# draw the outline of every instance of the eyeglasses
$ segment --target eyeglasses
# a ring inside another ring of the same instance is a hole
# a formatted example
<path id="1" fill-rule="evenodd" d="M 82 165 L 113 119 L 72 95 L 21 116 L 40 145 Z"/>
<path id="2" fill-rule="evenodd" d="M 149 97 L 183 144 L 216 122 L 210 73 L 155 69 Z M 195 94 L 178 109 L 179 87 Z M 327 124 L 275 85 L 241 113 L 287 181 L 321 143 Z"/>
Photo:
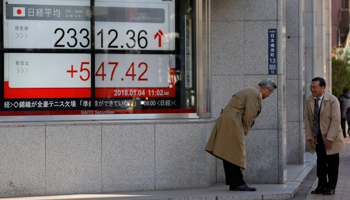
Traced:
<path id="1" fill-rule="evenodd" d="M 310 90 L 315 90 L 319 88 L 318 86 L 310 86 Z"/>

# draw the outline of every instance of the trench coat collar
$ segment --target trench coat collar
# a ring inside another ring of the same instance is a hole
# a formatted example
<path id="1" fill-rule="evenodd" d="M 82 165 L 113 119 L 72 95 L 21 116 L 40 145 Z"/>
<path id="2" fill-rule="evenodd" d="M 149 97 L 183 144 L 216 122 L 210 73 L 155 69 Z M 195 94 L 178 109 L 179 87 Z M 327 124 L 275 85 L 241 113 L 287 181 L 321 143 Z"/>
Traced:
<path id="1" fill-rule="evenodd" d="M 261 103 L 262 98 L 262 94 L 260 88 L 260 86 L 258 85 L 253 86 L 259 91 L 259 95 L 258 98 L 260 101 Z"/>
<path id="2" fill-rule="evenodd" d="M 325 106 L 322 106 L 323 103 L 331 101 L 330 100 L 330 94 L 325 91 L 324 94 L 324 96 L 321 103 L 321 107 L 320 114 L 322 114 L 324 110 Z"/>
<path id="3" fill-rule="evenodd" d="M 321 109 L 320 113 L 321 115 L 324 110 L 324 106 L 322 106 L 323 103 L 326 102 L 330 101 L 330 94 L 325 91 L 324 94 L 324 96 L 321 103 L 321 108 Z M 308 102 L 309 100 L 309 104 L 311 108 L 310 108 L 313 114 L 314 112 L 315 100 L 313 96 L 314 95 L 310 95 L 307 99 Z"/>

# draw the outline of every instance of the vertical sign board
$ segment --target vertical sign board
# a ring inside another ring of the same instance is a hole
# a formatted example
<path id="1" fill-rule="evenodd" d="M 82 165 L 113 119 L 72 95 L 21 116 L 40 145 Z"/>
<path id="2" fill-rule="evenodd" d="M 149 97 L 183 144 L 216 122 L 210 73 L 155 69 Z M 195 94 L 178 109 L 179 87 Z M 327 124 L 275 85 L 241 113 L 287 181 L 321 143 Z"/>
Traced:
<path id="1" fill-rule="evenodd" d="M 268 68 L 269 74 L 277 74 L 277 29 L 269 29 L 268 32 Z"/>

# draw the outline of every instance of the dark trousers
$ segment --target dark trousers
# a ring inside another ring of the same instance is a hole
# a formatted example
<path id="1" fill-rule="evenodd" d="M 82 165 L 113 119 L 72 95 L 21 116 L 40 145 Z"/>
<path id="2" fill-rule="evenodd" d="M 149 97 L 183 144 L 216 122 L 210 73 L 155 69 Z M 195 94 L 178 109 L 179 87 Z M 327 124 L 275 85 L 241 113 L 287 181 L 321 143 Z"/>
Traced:
<path id="1" fill-rule="evenodd" d="M 346 136 L 346 132 L 345 125 L 346 119 L 345 118 L 341 118 L 341 127 L 343 131 L 344 139 Z M 349 126 L 348 131 L 350 128 Z"/>
<path id="2" fill-rule="evenodd" d="M 229 162 L 225 160 L 223 160 L 224 169 L 225 173 L 226 181 L 226 185 L 230 185 L 230 187 L 238 187 L 246 184 L 243 178 L 242 170 L 240 170 L 240 167 Z"/>
<path id="3" fill-rule="evenodd" d="M 317 143 L 316 147 L 317 159 L 317 176 L 319 180 L 318 182 L 318 186 L 321 186 L 329 188 L 335 189 L 337 184 L 339 167 L 339 153 L 331 155 L 327 155 L 326 152 L 323 139 L 321 135 L 321 133 L 320 132 L 317 136 Z M 328 182 L 327 179 L 327 175 L 328 177 Z"/>

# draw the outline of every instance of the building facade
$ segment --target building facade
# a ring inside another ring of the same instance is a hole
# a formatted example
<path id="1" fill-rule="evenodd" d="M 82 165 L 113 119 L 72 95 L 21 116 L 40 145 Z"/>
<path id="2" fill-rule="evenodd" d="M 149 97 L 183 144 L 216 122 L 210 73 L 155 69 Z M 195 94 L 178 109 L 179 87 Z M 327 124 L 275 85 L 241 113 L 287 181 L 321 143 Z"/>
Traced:
<path id="1" fill-rule="evenodd" d="M 1 58 L 3 75 L 0 80 L 2 84 L 0 116 L 0 155 L 2 162 L 0 166 L 0 197 L 87 193 L 188 188 L 203 188 L 224 180 L 223 163 L 203 150 L 221 109 L 225 107 L 233 94 L 246 86 L 256 85 L 265 77 L 275 81 L 278 87 L 272 95 L 262 102 L 262 111 L 245 140 L 247 153 L 247 168 L 244 172 L 245 180 L 249 183 L 277 184 L 286 182 L 288 164 L 304 164 L 305 140 L 303 128 L 303 106 L 305 97 L 311 94 L 308 89 L 313 77 L 318 76 L 326 78 L 328 90 L 331 85 L 331 0 L 133 0 L 128 2 L 117 0 L 75 0 L 71 1 L 47 0 L 2 0 L 1 5 L 2 9 L 2 35 Z"/>
<path id="2" fill-rule="evenodd" d="M 332 2 L 332 47 L 345 47 L 348 33 L 349 31 L 349 0 L 335 0 L 333 1 Z"/>

